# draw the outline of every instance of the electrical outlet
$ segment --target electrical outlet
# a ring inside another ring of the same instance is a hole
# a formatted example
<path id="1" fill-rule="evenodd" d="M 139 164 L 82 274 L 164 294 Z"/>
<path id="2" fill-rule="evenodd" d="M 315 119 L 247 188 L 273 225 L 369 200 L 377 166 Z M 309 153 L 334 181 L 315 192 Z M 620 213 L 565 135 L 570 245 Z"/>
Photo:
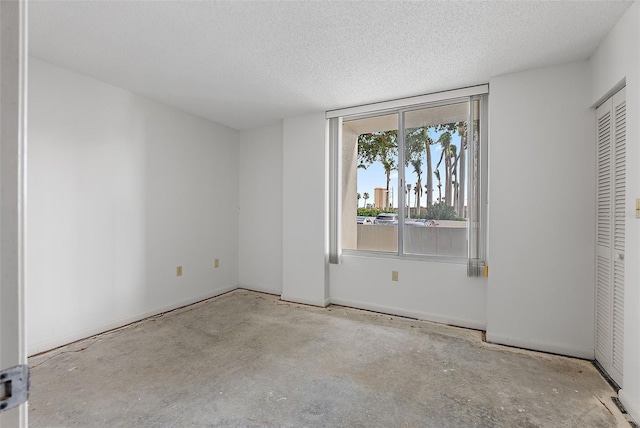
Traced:
<path id="1" fill-rule="evenodd" d="M 398 281 L 398 271 L 392 271 L 392 273 L 391 277 L 392 281 Z"/>
<path id="2" fill-rule="evenodd" d="M 216 258 L 214 264 L 215 268 L 218 268 L 219 266 L 219 259 Z"/>
<path id="3" fill-rule="evenodd" d="M 176 276 L 182 276 L 182 266 L 177 266 L 176 269 Z"/>

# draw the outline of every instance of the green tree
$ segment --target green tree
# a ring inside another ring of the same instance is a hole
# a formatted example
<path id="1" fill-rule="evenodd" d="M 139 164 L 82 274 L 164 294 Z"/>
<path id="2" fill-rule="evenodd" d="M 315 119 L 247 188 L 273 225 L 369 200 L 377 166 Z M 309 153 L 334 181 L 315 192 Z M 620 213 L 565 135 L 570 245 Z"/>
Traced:
<path id="1" fill-rule="evenodd" d="M 379 131 L 367 134 L 362 134 L 358 136 L 358 154 L 359 168 L 366 168 L 375 162 L 380 162 L 385 170 L 386 180 L 386 196 L 385 207 L 389 206 L 388 200 L 391 171 L 397 169 L 397 158 L 398 154 L 397 137 L 397 130 Z"/>
<path id="2" fill-rule="evenodd" d="M 422 193 L 422 175 L 423 155 L 428 139 L 428 135 L 425 140 L 426 133 L 427 135 L 425 128 L 417 128 L 408 130 L 405 141 L 405 166 L 411 165 L 417 177 L 416 190 L 415 189 L 416 201 L 416 207 L 420 208 L 420 200 Z M 430 160 L 430 156 L 428 156 L 428 161 Z M 429 200 L 427 204 L 429 206 Z"/>
<path id="3" fill-rule="evenodd" d="M 452 156 L 451 147 L 452 147 L 451 140 L 452 134 L 448 131 L 444 131 L 437 140 L 441 147 L 441 154 L 438 162 L 436 166 L 436 172 L 434 172 L 438 180 L 439 196 L 439 202 L 443 201 L 449 205 L 451 189 L 451 154 Z M 442 180 L 440 172 L 440 166 L 444 160 L 444 175 L 445 173 L 444 182 L 444 200 L 442 197 L 441 186 L 442 188 Z"/>
<path id="4" fill-rule="evenodd" d="M 457 156 L 454 156 L 450 165 L 450 176 L 452 177 L 453 193 L 453 199 L 449 202 L 455 209 L 458 216 L 462 217 L 464 214 L 464 210 L 466 183 L 466 151 L 468 147 L 468 138 L 467 134 L 468 126 L 468 122 L 463 121 L 444 124 L 437 126 L 437 131 L 445 131 L 452 134 L 457 132 L 460 137 L 460 148 L 455 150 Z M 448 200 L 451 197 L 447 196 Z"/>
<path id="5" fill-rule="evenodd" d="M 453 207 L 458 205 L 456 189 L 458 185 L 457 174 L 457 168 L 460 158 L 458 147 L 452 143 L 452 132 L 447 129 L 440 136 L 438 140 L 442 151 L 434 173 L 438 179 L 439 193 L 439 201 L 443 201 Z M 442 183 L 439 169 L 444 160 L 444 188 L 444 200 L 440 191 Z M 443 127 L 453 125 L 448 123 L 447 125 L 440 125 Z"/>
<path id="6" fill-rule="evenodd" d="M 363 195 L 364 202 L 364 206 L 365 208 L 367 207 L 367 203 L 366 202 L 369 198 L 370 197 L 369 193 L 365 192 Z"/>
<path id="7" fill-rule="evenodd" d="M 420 207 L 420 199 L 423 192 L 422 179 L 422 165 L 424 159 L 421 152 L 426 153 L 426 183 L 424 187 L 424 193 L 426 193 L 426 207 L 432 206 L 433 200 L 433 194 L 434 186 L 433 179 L 434 175 L 431 147 L 434 143 L 433 139 L 429 135 L 429 130 L 435 127 L 419 127 L 408 130 L 405 143 L 408 147 L 406 157 L 408 163 L 406 166 L 411 165 L 418 178 L 418 185 L 420 189 L 420 194 L 416 193 L 418 205 Z"/>

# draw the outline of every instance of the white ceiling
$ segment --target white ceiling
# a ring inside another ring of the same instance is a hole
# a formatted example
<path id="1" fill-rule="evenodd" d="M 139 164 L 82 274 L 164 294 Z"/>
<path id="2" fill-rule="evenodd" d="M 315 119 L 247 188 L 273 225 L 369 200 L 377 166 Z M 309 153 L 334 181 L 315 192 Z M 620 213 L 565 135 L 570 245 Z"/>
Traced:
<path id="1" fill-rule="evenodd" d="M 31 1 L 30 6 L 29 36 L 30 52 L 34 56 L 239 130 L 260 127 L 287 117 L 485 83 L 492 76 L 588 58 L 632 2 L 600 1 L 505 2 L 487 1 L 362 2 L 206 1 Z"/>

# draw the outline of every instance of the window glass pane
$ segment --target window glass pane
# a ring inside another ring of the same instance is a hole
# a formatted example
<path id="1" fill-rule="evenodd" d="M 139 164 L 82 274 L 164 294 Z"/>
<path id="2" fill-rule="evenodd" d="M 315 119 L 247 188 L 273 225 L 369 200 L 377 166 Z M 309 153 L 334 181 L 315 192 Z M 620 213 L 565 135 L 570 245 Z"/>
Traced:
<path id="1" fill-rule="evenodd" d="M 398 163 L 398 114 L 390 114 L 342 122 L 342 249 L 388 252 L 398 253 L 397 183 Z"/>
<path id="2" fill-rule="evenodd" d="M 468 152 L 469 102 L 462 102 L 410 111 L 404 113 L 405 134 L 405 186 L 403 190 L 405 198 L 405 216 L 403 240 L 403 253 L 408 254 L 459 257 L 467 257 L 467 228 L 468 198 L 470 194 L 468 190 Z"/>

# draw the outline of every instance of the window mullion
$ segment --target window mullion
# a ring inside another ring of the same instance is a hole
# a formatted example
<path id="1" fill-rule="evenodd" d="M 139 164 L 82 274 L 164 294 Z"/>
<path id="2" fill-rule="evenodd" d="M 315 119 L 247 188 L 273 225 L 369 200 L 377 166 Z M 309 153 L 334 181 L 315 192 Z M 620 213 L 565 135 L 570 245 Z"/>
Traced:
<path id="1" fill-rule="evenodd" d="M 478 187 L 478 198 L 480 206 L 479 215 L 479 226 L 480 230 L 479 241 L 479 251 L 478 256 L 485 264 L 487 261 L 487 228 L 488 200 L 487 196 L 488 192 L 488 102 L 488 95 L 478 97 L 480 110 L 479 114 L 480 132 L 479 158 Z"/>
<path id="2" fill-rule="evenodd" d="M 476 162 L 475 130 L 473 100 L 469 101 L 469 111 L 467 147 L 468 162 L 467 171 L 467 187 L 468 191 L 467 196 L 467 243 L 468 241 L 467 255 L 469 266 L 469 272 L 473 271 L 471 265 L 476 256 L 475 246 L 476 244 L 475 226 L 477 221 L 476 211 L 477 179 Z M 470 272 L 469 276 L 473 276 Z"/>
<path id="3" fill-rule="evenodd" d="M 399 110 L 398 115 L 397 145 L 398 147 L 398 163 L 397 167 L 398 175 L 396 186 L 398 197 L 398 227 L 398 255 L 402 256 L 404 252 L 404 233 L 405 205 L 405 168 L 405 154 L 404 145 L 405 141 L 404 120 L 404 112 Z"/>
<path id="4" fill-rule="evenodd" d="M 341 198 L 342 192 L 340 176 L 342 169 L 341 150 L 342 152 L 342 117 L 329 119 L 329 264 L 340 264 L 341 248 L 340 242 L 342 217 L 341 219 L 342 207 Z"/>

